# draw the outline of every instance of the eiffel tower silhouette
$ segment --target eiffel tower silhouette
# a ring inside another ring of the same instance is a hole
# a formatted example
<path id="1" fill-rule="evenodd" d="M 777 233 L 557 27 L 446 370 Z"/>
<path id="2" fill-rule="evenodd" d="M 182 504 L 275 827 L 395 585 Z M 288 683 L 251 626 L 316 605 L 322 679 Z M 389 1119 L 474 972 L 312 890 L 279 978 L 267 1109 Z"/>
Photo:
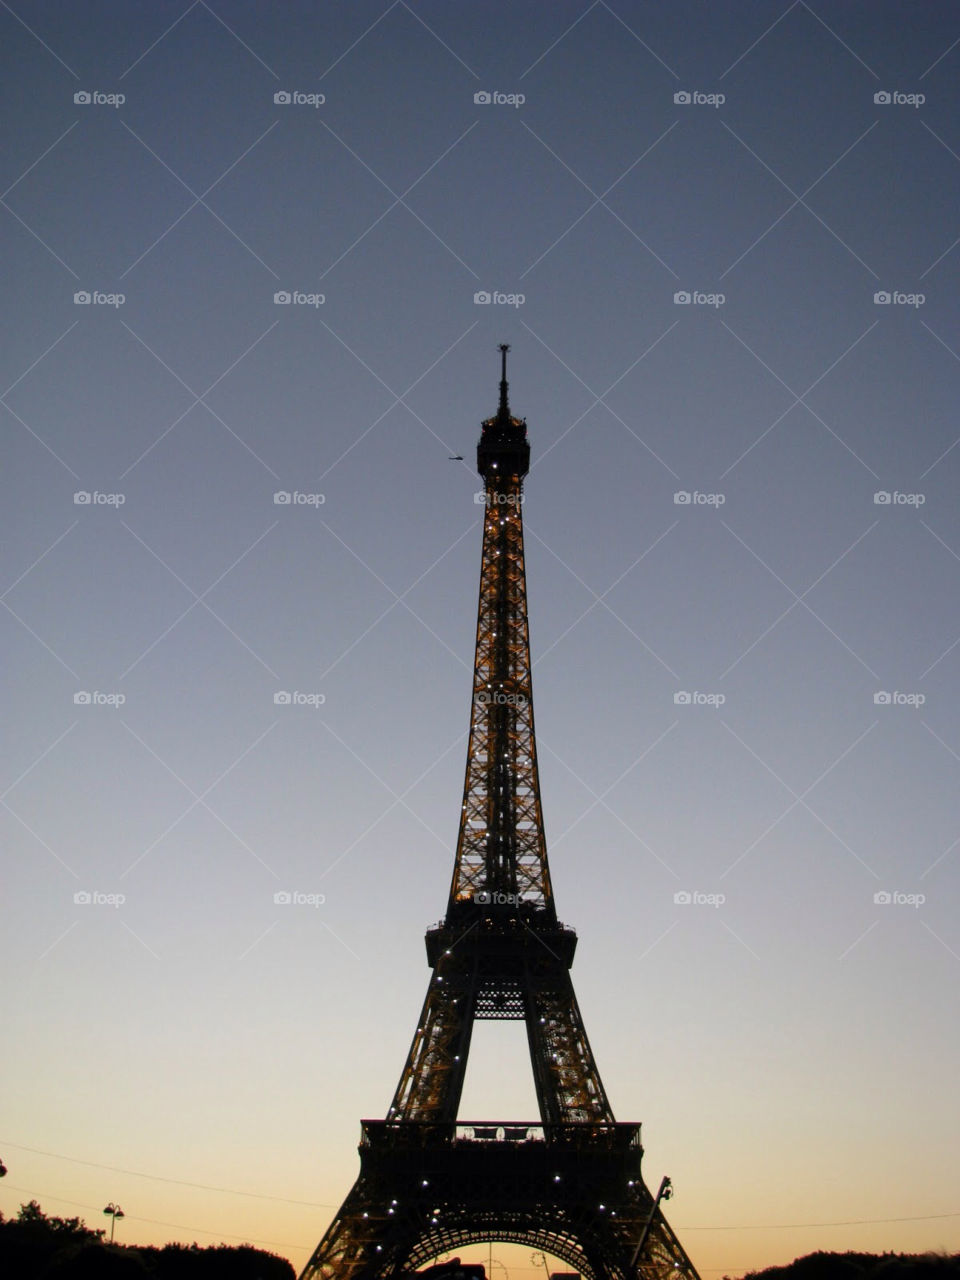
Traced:
<path id="1" fill-rule="evenodd" d="M 385 1120 L 362 1120 L 360 1175 L 301 1275 L 301 1280 L 377 1280 L 403 1276 L 450 1250 L 481 1242 L 514 1242 L 554 1255 L 588 1280 L 700 1280 L 659 1207 L 671 1190 L 665 1177 L 655 1198 L 641 1178 L 640 1124 L 616 1122 L 588 1041 L 569 972 L 578 938 L 557 918 L 549 874 L 538 777 L 527 616 L 522 517 L 523 483 L 530 457 L 525 421 L 510 415 L 505 345 L 501 345 L 499 412 L 484 422 L 476 456 L 486 501 L 469 741 L 456 859 L 445 919 L 425 934 L 431 981 L 403 1071 Z M 517 1019 L 525 1022 L 540 1118 L 529 1123 L 457 1122 L 473 1026 L 476 1019 Z"/>

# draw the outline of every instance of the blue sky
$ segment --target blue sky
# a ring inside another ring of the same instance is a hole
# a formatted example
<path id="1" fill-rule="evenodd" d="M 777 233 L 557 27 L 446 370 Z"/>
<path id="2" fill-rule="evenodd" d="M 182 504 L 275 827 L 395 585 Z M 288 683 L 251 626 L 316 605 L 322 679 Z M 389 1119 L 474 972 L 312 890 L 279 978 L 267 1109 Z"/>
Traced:
<path id="1" fill-rule="evenodd" d="M 955 5 L 756 3 L 165 3 L 3 4 L 2 155 L 4 574 L 3 900 L 7 1105 L 0 1209 L 35 1195 L 53 1212 L 121 1202 L 124 1239 L 270 1240 L 300 1267 L 355 1177 L 358 1119 L 386 1111 L 426 987 L 421 934 L 445 909 L 462 790 L 482 524 L 472 449 L 497 396 L 497 342 L 510 342 L 511 407 L 528 419 L 532 456 L 524 513 L 541 784 L 558 912 L 581 936 L 573 979 L 617 1118 L 644 1121 L 647 1182 L 675 1179 L 671 1219 L 703 1274 L 738 1273 L 818 1248 L 960 1249 L 955 1193 L 960 756 L 958 192 L 958 13 Z M 509 1027 L 479 1027 L 461 1115 L 529 1118 L 535 1108 L 524 1046 Z M 274 903 L 294 890 L 323 903 Z"/>

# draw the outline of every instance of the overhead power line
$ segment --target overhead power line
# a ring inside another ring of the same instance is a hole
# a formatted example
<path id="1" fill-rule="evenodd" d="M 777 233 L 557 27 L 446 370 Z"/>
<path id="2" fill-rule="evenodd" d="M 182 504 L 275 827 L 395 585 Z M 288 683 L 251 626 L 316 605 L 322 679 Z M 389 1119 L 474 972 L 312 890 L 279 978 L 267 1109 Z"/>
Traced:
<path id="1" fill-rule="evenodd" d="M 267 1245 L 278 1248 L 302 1250 L 309 1247 L 304 1245 L 260 1239 L 181 1224 L 176 1224 L 152 1219 L 125 1212 L 123 1216 L 125 1220 L 146 1223 L 184 1232 L 205 1234 L 224 1239 L 233 1239 L 246 1243 Z M 8 1189 L 25 1195 L 85 1209 L 95 1213 L 100 1211 L 95 1206 L 21 1187 L 9 1187 Z"/>
<path id="2" fill-rule="evenodd" d="M 102 1170 L 190 1188 L 236 1195 L 313 1208 L 334 1209 L 336 1205 L 297 1200 L 266 1194 L 208 1185 L 121 1168 L 105 1164 L 93 1162 L 0 1140 L 0 1146 Z"/>
<path id="3" fill-rule="evenodd" d="M 265 1200 L 308 1208 L 335 1209 L 337 1205 L 297 1200 L 278 1196 L 204 1184 L 131 1170 L 37 1149 L 0 1139 L 0 1148 L 8 1148 L 102 1170 L 190 1188 Z M 743 1224 L 702 1226 L 677 1224 L 677 1228 L 686 1231 L 729 1231 L 806 1229 L 869 1225 L 878 1225 L 939 1220 L 960 1217 L 960 1210 L 942 1213 L 884 1218 L 771 1224 Z M 306 1246 L 285 1245 L 281 1247 L 301 1248 Z M 178 1228 L 186 1230 L 202 1230 L 199 1228 Z"/>

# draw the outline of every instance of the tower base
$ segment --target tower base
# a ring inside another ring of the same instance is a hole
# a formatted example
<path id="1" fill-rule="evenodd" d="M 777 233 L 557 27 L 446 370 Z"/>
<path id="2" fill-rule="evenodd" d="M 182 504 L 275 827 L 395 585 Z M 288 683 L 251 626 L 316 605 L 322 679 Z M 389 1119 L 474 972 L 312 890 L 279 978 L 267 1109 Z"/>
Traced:
<path id="1" fill-rule="evenodd" d="M 515 1243 L 559 1257 L 586 1280 L 696 1280 L 697 1274 L 642 1179 L 639 1124 L 425 1123 L 406 1121 L 362 1121 L 361 1174 L 302 1274 L 301 1280 L 393 1280 L 452 1250 L 490 1241 Z M 652 1211 L 654 1216 L 640 1259 L 632 1260 Z"/>

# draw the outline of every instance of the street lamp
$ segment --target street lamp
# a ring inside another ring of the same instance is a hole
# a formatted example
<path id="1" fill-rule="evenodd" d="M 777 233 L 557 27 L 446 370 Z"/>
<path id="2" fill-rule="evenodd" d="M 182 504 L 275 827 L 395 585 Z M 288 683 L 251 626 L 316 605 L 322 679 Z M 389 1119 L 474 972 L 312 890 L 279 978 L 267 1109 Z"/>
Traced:
<path id="1" fill-rule="evenodd" d="M 111 1221 L 110 1242 L 113 1243 L 116 1219 L 125 1217 L 123 1209 L 111 1202 L 103 1209 L 103 1214 L 111 1216 Z"/>

